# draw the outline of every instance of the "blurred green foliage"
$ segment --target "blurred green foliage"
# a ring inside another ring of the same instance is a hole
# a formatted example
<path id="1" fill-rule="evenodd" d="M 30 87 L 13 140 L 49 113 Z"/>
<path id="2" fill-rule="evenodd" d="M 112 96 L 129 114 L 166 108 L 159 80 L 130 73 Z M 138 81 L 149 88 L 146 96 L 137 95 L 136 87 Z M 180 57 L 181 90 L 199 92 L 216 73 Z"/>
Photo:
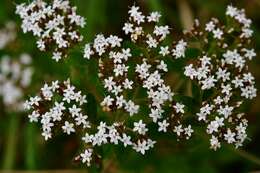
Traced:
<path id="1" fill-rule="evenodd" d="M 247 172 L 260 170 L 260 119 L 259 115 L 260 111 L 260 99 L 258 96 L 252 103 L 248 103 L 246 107 L 248 113 L 247 116 L 249 120 L 249 137 L 251 138 L 241 150 L 236 150 L 226 145 L 216 152 L 209 150 L 208 137 L 203 136 L 198 133 L 193 137 L 191 141 L 180 142 L 176 141 L 175 137 L 168 135 L 155 135 L 155 139 L 160 139 L 155 148 L 146 155 L 143 156 L 129 149 L 123 150 L 121 146 L 115 147 L 108 145 L 102 148 L 104 157 L 103 164 L 103 172 L 117 172 L 182 173 L 194 172 L 209 173 L 226 172 L 228 173 Z M 40 135 L 40 128 L 35 124 L 29 124 L 25 114 L 16 114 L 8 113 L 8 109 L 0 105 L 0 163 L 1 168 L 31 170 L 54 169 L 84 169 L 84 167 L 73 163 L 71 159 L 76 155 L 81 147 L 78 136 L 74 135 L 67 137 L 60 135 L 46 143 Z M 88 94 L 88 115 L 94 119 L 98 116 L 105 118 L 104 114 L 96 104 L 99 99 L 95 93 L 102 93 L 103 91 L 98 82 L 97 70 L 95 61 L 85 61 L 81 56 L 78 50 L 82 50 L 82 45 L 78 46 L 72 51 L 69 59 L 60 64 L 58 64 L 51 60 L 50 54 L 39 52 L 36 47 L 35 40 L 31 34 L 23 34 L 19 27 L 20 21 L 18 17 L 14 13 L 16 4 L 28 1 L 20 0 L 0 0 L 0 26 L 3 26 L 5 22 L 11 20 L 16 22 L 18 30 L 18 36 L 17 41 L 8 46 L 7 49 L 0 51 L 0 57 L 5 54 L 9 54 L 15 56 L 23 52 L 30 53 L 34 59 L 35 74 L 33 80 L 33 85 L 26 91 L 29 96 L 35 94 L 45 81 L 58 80 L 66 80 L 69 76 L 73 83 Z M 133 1 L 111 0 L 75 0 L 71 3 L 78 7 L 79 13 L 87 19 L 87 27 L 81 31 L 88 42 L 92 40 L 97 33 L 111 34 L 112 33 L 122 35 L 122 24 L 126 20 L 128 7 L 134 3 L 140 5 L 145 11 L 154 10 L 161 11 L 163 18 L 162 22 L 173 27 L 174 33 L 173 38 L 177 39 L 184 27 L 181 18 L 180 4 L 181 0 L 177 1 L 171 0 L 139 0 Z M 224 20 L 224 14 L 226 6 L 231 2 L 227 0 L 195 0 L 191 1 L 186 1 L 190 9 L 190 13 L 204 23 L 212 17 L 217 17 Z M 232 3 L 241 8 L 245 8 L 248 15 L 253 21 L 253 25 L 255 33 L 254 42 L 254 46 L 258 55 L 260 54 L 260 15 L 259 11 L 260 5 L 260 0 L 240 0 Z M 191 109 L 195 112 L 197 108 L 194 99 L 202 96 L 198 91 L 198 86 L 192 83 L 192 97 L 187 96 L 182 101 L 195 106 Z M 250 69 L 256 78 L 257 87 L 259 90 L 260 78 L 260 63 L 259 58 L 255 58 L 250 65 Z M 171 82 L 176 83 L 183 80 L 181 76 L 174 76 Z M 172 64 L 171 68 L 177 71 L 181 70 L 179 64 Z M 196 56 L 196 50 L 189 50 L 188 56 Z M 183 84 L 179 82 L 179 89 L 182 90 Z M 99 170 L 95 168 L 92 168 L 91 173 Z M 177 94 L 175 99 L 180 99 Z M 201 127 L 197 127 L 199 131 Z"/>

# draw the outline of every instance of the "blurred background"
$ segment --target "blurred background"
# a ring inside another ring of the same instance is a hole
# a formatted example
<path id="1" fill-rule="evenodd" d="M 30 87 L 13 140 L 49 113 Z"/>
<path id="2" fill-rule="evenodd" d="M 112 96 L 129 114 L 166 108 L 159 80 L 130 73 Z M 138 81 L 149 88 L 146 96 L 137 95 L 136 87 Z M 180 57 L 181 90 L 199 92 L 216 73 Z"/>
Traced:
<path id="1" fill-rule="evenodd" d="M 209 150 L 209 146 L 208 139 L 204 139 L 198 136 L 193 137 L 191 141 L 176 142 L 176 139 L 171 139 L 164 137 L 159 141 L 154 149 L 146 155 L 142 156 L 131 150 L 111 147 L 104 148 L 105 155 L 102 172 L 107 173 L 121 172 L 162 173 L 186 173 L 190 172 L 213 173 L 230 173 L 251 172 L 260 171 L 260 96 L 248 104 L 246 108 L 247 116 L 249 123 L 248 135 L 250 139 L 245 144 L 243 148 L 236 150 L 232 147 L 223 145 L 221 149 L 217 151 Z M 253 28 L 254 32 L 253 45 L 259 57 L 260 53 L 260 0 L 238 0 L 234 1 L 224 0 L 134 0 L 74 0 L 70 2 L 78 8 L 78 13 L 87 19 L 87 28 L 81 31 L 87 41 L 91 41 L 94 37 L 96 33 L 113 34 L 123 35 L 121 29 L 127 17 L 127 12 L 130 6 L 134 4 L 141 6 L 142 10 L 147 13 L 152 10 L 160 11 L 162 14 L 162 23 L 172 26 L 173 30 L 173 37 L 178 38 L 183 29 L 189 29 L 192 25 L 195 18 L 199 19 L 202 23 L 206 23 L 213 16 L 225 21 L 225 14 L 226 6 L 231 3 L 235 6 L 245 9 L 247 16 L 253 20 Z M 85 170 L 84 167 L 73 162 L 72 158 L 79 152 L 79 137 L 75 136 L 66 137 L 61 135 L 46 143 L 42 137 L 38 124 L 29 124 L 26 113 L 19 113 L 8 106 L 4 106 L 2 97 L 0 100 L 0 170 L 8 169 L 19 170 Z M 28 0 L 0 0 L 0 30 L 5 27 L 8 22 L 13 21 L 16 25 L 16 31 L 15 38 L 10 40 L 4 47 L 0 49 L 0 61 L 6 54 L 17 60 L 22 53 L 29 53 L 33 60 L 32 65 L 34 72 L 32 80 L 33 85 L 28 88 L 22 88 L 26 98 L 31 95 L 35 95 L 38 91 L 45 81 L 50 81 L 55 79 L 64 80 L 69 76 L 75 77 L 79 83 L 85 91 L 93 90 L 92 84 L 96 80 L 87 77 L 93 70 L 91 67 L 81 74 L 76 70 L 70 67 L 72 63 L 76 67 L 84 63 L 87 65 L 92 62 L 84 62 L 78 50 L 82 47 L 77 47 L 71 56 L 75 56 L 61 65 L 54 62 L 49 54 L 41 52 L 36 48 L 35 39 L 31 34 L 23 34 L 20 28 L 21 21 L 15 13 L 15 5 L 24 2 Z M 260 59 L 257 57 L 250 62 L 250 71 L 255 75 L 258 91 L 260 88 Z M 89 172 L 97 172 L 98 170 L 94 168 Z"/>

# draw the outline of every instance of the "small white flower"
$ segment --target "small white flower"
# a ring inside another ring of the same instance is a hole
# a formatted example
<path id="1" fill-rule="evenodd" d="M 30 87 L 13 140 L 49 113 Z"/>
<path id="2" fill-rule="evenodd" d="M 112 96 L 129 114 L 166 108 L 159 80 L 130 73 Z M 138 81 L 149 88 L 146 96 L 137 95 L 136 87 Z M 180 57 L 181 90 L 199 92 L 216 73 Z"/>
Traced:
<path id="1" fill-rule="evenodd" d="M 133 101 L 129 100 L 129 101 L 125 103 L 125 109 L 128 113 L 129 111 L 130 116 L 131 116 L 138 113 L 139 109 L 139 105 L 135 105 Z"/>
<path id="2" fill-rule="evenodd" d="M 131 136 L 127 136 L 124 132 L 123 135 L 121 138 L 121 140 L 124 145 L 124 147 L 129 146 L 127 145 L 132 145 L 131 138 Z"/>
<path id="3" fill-rule="evenodd" d="M 175 49 L 172 50 L 172 55 L 177 59 L 183 57 L 185 57 L 185 53 L 187 44 L 188 43 L 184 42 L 184 40 L 180 40 L 180 42 L 179 40 L 175 48 Z"/>
<path id="4" fill-rule="evenodd" d="M 65 123 L 62 127 L 62 128 L 65 134 L 66 133 L 69 135 L 74 132 L 75 132 L 75 128 L 74 130 L 73 126 L 74 128 L 74 124 L 70 123 L 67 121 L 65 121 Z"/>
<path id="5" fill-rule="evenodd" d="M 210 22 L 206 24 L 206 26 L 205 30 L 211 32 L 214 30 L 215 26 L 214 22 L 212 21 L 210 21 Z"/>
<path id="6" fill-rule="evenodd" d="M 218 39 L 222 39 L 223 31 L 218 28 L 214 30 L 213 31 L 213 37 Z"/>
<path id="7" fill-rule="evenodd" d="M 161 16 L 162 15 L 158 12 L 152 12 L 152 14 L 151 12 L 149 16 L 147 16 L 148 22 L 159 22 L 159 20 Z"/>
<path id="8" fill-rule="evenodd" d="M 87 149 L 82 153 L 80 154 L 81 160 L 82 158 L 82 163 L 87 163 L 87 166 L 91 166 L 90 165 L 92 158 L 93 149 Z"/>
<path id="9" fill-rule="evenodd" d="M 139 122 L 134 122 L 134 126 L 133 131 L 135 131 L 142 135 L 145 135 L 148 130 L 146 127 L 146 126 L 141 119 Z"/>
<path id="10" fill-rule="evenodd" d="M 125 23 L 123 29 L 123 30 L 125 33 L 126 34 L 134 32 L 133 31 L 133 24 L 129 23 Z"/>
<path id="11" fill-rule="evenodd" d="M 52 59 L 53 59 L 57 62 L 62 59 L 61 55 L 62 57 L 62 53 L 60 52 L 54 52 L 53 55 Z"/>
<path id="12" fill-rule="evenodd" d="M 209 148 L 213 148 L 211 149 L 215 150 L 217 149 L 220 148 L 220 142 L 219 142 L 217 137 L 213 136 L 212 137 L 210 140 L 211 147 Z"/>
<path id="13" fill-rule="evenodd" d="M 191 127 L 191 125 L 187 126 L 189 127 L 184 128 L 184 134 L 187 135 L 186 139 L 188 139 L 192 136 L 191 135 L 194 131 Z"/>
<path id="14" fill-rule="evenodd" d="M 170 54 L 169 47 L 168 46 L 162 47 L 161 45 L 159 54 L 161 54 L 163 56 L 169 55 Z"/>
<path id="15" fill-rule="evenodd" d="M 114 100 L 115 99 L 110 97 L 112 96 L 109 95 L 108 96 L 104 98 L 105 99 L 101 102 L 101 106 L 107 106 L 108 107 L 112 105 Z"/>
<path id="16" fill-rule="evenodd" d="M 159 133 L 160 131 L 167 132 L 167 127 L 169 126 L 169 122 L 168 124 L 166 120 L 161 121 L 163 122 L 158 122 L 159 128 L 158 129 Z"/>
<path id="17" fill-rule="evenodd" d="M 83 57 L 89 59 L 90 59 L 90 58 L 94 53 L 94 52 L 91 48 L 90 44 L 86 44 L 84 48 L 84 53 Z"/>
<path id="18" fill-rule="evenodd" d="M 226 141 L 230 144 L 230 143 L 234 143 L 235 141 L 235 136 L 236 134 L 230 131 L 232 130 L 228 129 L 226 134 L 224 134 L 224 137 Z"/>
<path id="19" fill-rule="evenodd" d="M 178 103 L 175 103 L 177 104 L 173 106 L 175 109 L 176 113 L 182 113 L 183 115 L 184 111 L 184 107 L 186 107 L 182 104 Z"/>
<path id="20" fill-rule="evenodd" d="M 182 125 L 177 125 L 179 126 L 175 126 L 173 131 L 178 135 L 176 136 L 180 136 L 182 132 L 183 134 L 184 130 L 182 127 Z"/>
<path id="21" fill-rule="evenodd" d="M 69 107 L 69 111 L 72 117 L 78 116 L 80 114 L 81 108 L 77 108 L 75 104 L 70 108 Z"/>
<path id="22" fill-rule="evenodd" d="M 30 120 L 30 122 L 38 122 L 38 119 L 40 115 L 37 111 L 33 111 L 32 114 L 31 114 L 28 116 Z"/>

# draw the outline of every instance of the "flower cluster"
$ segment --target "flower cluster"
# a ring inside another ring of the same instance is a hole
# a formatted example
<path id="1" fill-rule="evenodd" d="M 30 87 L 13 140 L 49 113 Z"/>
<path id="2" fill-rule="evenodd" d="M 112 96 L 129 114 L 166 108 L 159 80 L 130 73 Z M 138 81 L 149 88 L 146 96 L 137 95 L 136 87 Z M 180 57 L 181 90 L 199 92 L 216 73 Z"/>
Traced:
<path id="1" fill-rule="evenodd" d="M 204 47 L 201 48 L 205 51 L 204 52 L 196 63 L 186 66 L 184 74 L 193 80 L 196 80 L 201 87 L 202 91 L 213 90 L 213 94 L 204 101 L 200 110 L 197 114 L 198 120 L 207 123 L 207 133 L 211 135 L 210 144 L 211 142 L 211 148 L 215 150 L 221 146 L 221 141 L 224 141 L 237 147 L 241 146 L 247 136 L 246 132 L 247 124 L 247 120 L 243 117 L 244 113 L 239 110 L 245 99 L 251 99 L 256 97 L 256 91 L 254 78 L 248 70 L 248 67 L 246 63 L 256 56 L 254 49 L 250 48 L 248 44 L 253 31 L 250 28 L 251 20 L 246 18 L 244 11 L 231 6 L 228 6 L 226 14 L 235 24 L 231 25 L 232 26 L 226 25 L 220 26 L 220 23 L 215 19 L 206 24 L 205 31 L 199 32 L 201 33 L 199 39 L 207 41 L 212 37 L 216 39 L 215 41 L 219 47 L 210 52 Z M 240 35 L 234 40 L 230 40 L 230 36 L 234 34 Z"/>
<path id="2" fill-rule="evenodd" d="M 15 40 L 16 36 L 16 26 L 14 22 L 10 21 L 6 23 L 4 28 L 0 29 L 0 50 L 4 48 L 11 42 Z"/>
<path id="3" fill-rule="evenodd" d="M 42 130 L 43 130 L 42 134 L 46 140 L 52 137 L 52 128 L 55 126 L 62 126 L 60 127 L 63 131 L 63 132 L 69 135 L 75 132 L 75 128 L 80 126 L 83 129 L 91 127 L 89 121 L 87 120 L 88 116 L 83 113 L 81 108 L 83 104 L 87 102 L 85 95 L 82 95 L 81 91 L 76 91 L 75 86 L 71 85 L 69 80 L 62 83 L 58 81 L 53 81 L 51 85 L 46 84 L 41 88 L 41 92 L 39 96 L 32 97 L 25 102 L 24 106 L 26 110 L 33 110 L 29 116 L 30 122 L 40 122 L 42 126 Z"/>
<path id="4" fill-rule="evenodd" d="M 157 24 L 161 15 L 157 12 L 152 12 L 149 16 L 145 16 L 139 11 L 139 7 L 132 6 L 129 11 L 129 20 L 124 25 L 123 30 L 126 35 L 130 35 L 130 41 L 132 45 L 128 46 L 122 46 L 123 39 L 115 35 L 111 35 L 107 38 L 102 34 L 97 35 L 93 43 L 85 45 L 84 52 L 84 57 L 88 59 L 98 55 L 99 67 L 99 76 L 108 94 L 101 103 L 104 111 L 113 112 L 124 110 L 130 117 L 126 116 L 125 119 L 131 118 L 133 116 L 138 116 L 140 107 L 149 107 L 149 112 L 146 118 L 142 118 L 138 121 L 134 122 L 134 126 L 133 130 L 142 136 L 147 135 L 148 131 L 145 124 L 153 123 L 157 124 L 158 132 L 170 132 L 175 133 L 178 138 L 190 139 L 193 130 L 190 125 L 186 126 L 182 124 L 182 118 L 185 113 L 183 104 L 173 101 L 173 93 L 170 86 L 167 85 L 164 79 L 164 75 L 168 72 L 167 64 L 164 60 L 184 57 L 184 55 L 187 43 L 181 40 L 171 46 L 165 46 L 164 42 L 167 36 L 170 32 L 168 26 L 159 26 Z M 146 151 L 141 148 L 150 143 L 141 137 L 135 145 L 134 149 L 144 154 Z M 138 99 L 138 90 L 143 90 L 147 98 L 143 100 Z M 133 55 L 133 47 L 137 47 L 142 49 L 141 53 L 137 55 Z M 165 109 L 171 109 L 166 114 Z M 154 28 L 150 31 L 151 26 Z"/>
<path id="5" fill-rule="evenodd" d="M 90 161 L 94 158 L 101 158 L 98 154 L 93 152 L 95 147 L 97 147 L 106 144 L 112 144 L 117 145 L 121 144 L 125 147 L 131 146 L 136 152 L 140 152 L 141 154 L 145 154 L 145 152 L 154 146 L 155 142 L 147 137 L 146 133 L 148 130 L 145 123 L 144 125 L 141 119 L 139 122 L 135 122 L 133 128 L 129 128 L 125 126 L 123 122 L 116 122 L 111 125 L 107 125 L 105 122 L 101 121 L 98 125 L 95 131 L 95 133 L 92 133 L 86 132 L 85 136 L 81 138 L 87 146 L 87 148 L 84 152 L 80 154 L 80 158 L 83 163 L 87 162 L 88 167 L 90 165 Z"/>
<path id="6" fill-rule="evenodd" d="M 0 96 L 2 97 L 4 105 L 10 109 L 8 110 L 15 111 L 19 111 L 24 110 L 22 106 L 23 102 L 24 90 L 27 89 L 31 82 L 32 75 L 33 73 L 33 68 L 29 65 L 31 65 L 31 57 L 27 54 L 21 54 L 19 58 L 20 59 L 14 59 L 7 55 L 1 57 L 0 64 Z"/>
<path id="7" fill-rule="evenodd" d="M 32 97 L 24 103 L 25 109 L 33 111 L 29 116 L 30 122 L 40 122 L 43 130 L 42 134 L 46 140 L 52 138 L 54 129 L 60 128 L 65 134 L 69 135 L 76 132 L 76 130 L 86 132 L 82 138 L 87 147 L 84 152 L 79 155 L 81 161 L 89 166 L 93 158 L 100 156 L 94 152 L 94 148 L 107 143 L 118 145 L 120 141 L 125 146 L 131 146 L 138 152 L 145 153 L 145 151 L 152 147 L 155 142 L 145 136 L 147 129 L 141 120 L 139 123 L 134 123 L 133 129 L 127 129 L 122 122 L 118 123 L 114 123 L 110 126 L 106 125 L 106 123 L 102 121 L 97 125 L 93 124 L 88 120 L 88 116 L 84 114 L 84 105 L 87 101 L 86 96 L 81 93 L 81 91 L 76 91 L 76 88 L 68 80 L 62 83 L 58 81 L 53 81 L 50 85 L 46 84 L 41 88 L 41 92 L 39 96 Z M 137 135 L 143 135 L 136 139 L 135 139 Z"/>
<path id="8" fill-rule="evenodd" d="M 24 33 L 32 32 L 34 36 L 38 37 L 37 46 L 41 51 L 46 51 L 50 50 L 53 51 L 53 60 L 59 61 L 62 57 L 66 57 L 69 49 L 78 42 L 82 41 L 83 37 L 79 31 L 79 27 L 84 27 L 85 23 L 85 19 L 76 13 L 76 7 L 71 7 L 68 0 L 54 0 L 50 5 L 42 1 L 44 0 L 36 0 L 27 5 L 24 3 L 17 6 L 16 12 L 22 19 L 22 28 Z"/>
<path id="9" fill-rule="evenodd" d="M 244 11 L 228 5 L 226 14 L 231 23 L 227 25 L 223 25 L 215 18 L 201 28 L 197 20 L 193 29 L 185 34 L 182 39 L 169 44 L 171 28 L 167 25 L 159 25 L 159 20 L 161 16 L 159 12 L 153 12 L 146 16 L 140 10 L 138 6 L 132 6 L 128 12 L 129 16 L 122 29 L 125 35 L 126 41 L 115 35 L 106 36 L 102 34 L 97 34 L 93 42 L 85 45 L 83 58 L 89 59 L 96 57 L 99 69 L 98 76 L 103 86 L 102 99 L 98 100 L 103 111 L 111 116 L 107 117 L 112 119 L 109 123 L 104 120 L 92 122 L 85 113 L 86 97 L 71 84 L 69 80 L 64 82 L 54 81 L 51 85 L 45 84 L 42 88 L 39 96 L 31 97 L 25 104 L 25 108 L 33 112 L 28 116 L 31 122 L 41 122 L 43 134 L 46 140 L 53 136 L 53 128 L 59 128 L 68 135 L 79 132 L 85 145 L 84 151 L 75 158 L 89 166 L 99 158 L 97 147 L 107 144 L 122 145 L 126 147 L 130 147 L 143 155 L 157 143 L 151 137 L 150 127 L 157 127 L 158 132 L 173 133 L 177 139 L 189 139 L 194 131 L 188 121 L 191 112 L 188 104 L 175 96 L 170 83 L 165 79 L 170 72 L 169 64 L 173 63 L 182 58 L 183 62 L 188 61 L 187 50 L 194 45 L 200 50 L 200 55 L 185 67 L 184 74 L 191 79 L 192 83 L 200 86 L 201 104 L 196 115 L 197 119 L 205 124 L 207 133 L 211 136 L 211 148 L 215 150 L 221 146 L 221 141 L 233 144 L 237 147 L 241 146 L 247 136 L 246 131 L 248 123 L 240 109 L 244 100 L 256 97 L 256 91 L 254 78 L 248 70 L 247 62 L 256 56 L 254 49 L 249 48 L 250 38 L 253 32 L 250 28 L 251 20 L 246 18 Z M 40 0 L 27 5 L 23 4 L 17 7 L 17 12 L 23 20 L 22 28 L 26 32 L 31 31 L 39 37 L 38 46 L 41 50 L 46 50 L 50 46 L 54 47 L 54 59 L 58 60 L 65 55 L 69 47 L 82 39 L 77 30 L 78 25 L 83 27 L 85 23 L 83 18 L 76 14 L 76 7 L 70 8 L 68 1 L 54 0 L 53 5 L 48 5 Z M 195 40 L 196 44 L 189 43 Z M 208 95 L 203 98 L 203 93 Z"/>

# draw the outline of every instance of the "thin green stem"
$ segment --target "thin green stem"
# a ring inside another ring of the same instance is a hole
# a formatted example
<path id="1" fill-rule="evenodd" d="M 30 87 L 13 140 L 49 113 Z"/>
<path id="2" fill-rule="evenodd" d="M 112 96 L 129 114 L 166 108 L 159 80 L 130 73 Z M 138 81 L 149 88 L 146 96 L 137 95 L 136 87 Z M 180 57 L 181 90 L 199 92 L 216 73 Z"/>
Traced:
<path id="1" fill-rule="evenodd" d="M 37 146 L 34 141 L 35 141 L 36 137 L 35 139 L 35 131 L 34 124 L 31 124 L 31 123 L 27 125 L 26 132 L 26 141 L 25 139 L 26 144 L 25 157 L 26 166 L 27 170 L 32 170 L 36 169 L 35 157 L 35 153 L 36 147 Z"/>
<path id="2" fill-rule="evenodd" d="M 17 136 L 17 132 L 19 124 L 19 116 L 18 116 L 15 114 L 11 114 L 10 117 L 9 127 L 8 130 L 8 134 L 5 146 L 5 151 L 3 159 L 3 169 L 6 170 L 10 170 L 14 169 L 15 159 L 16 158 L 15 156 L 17 152 L 16 151 Z"/>

